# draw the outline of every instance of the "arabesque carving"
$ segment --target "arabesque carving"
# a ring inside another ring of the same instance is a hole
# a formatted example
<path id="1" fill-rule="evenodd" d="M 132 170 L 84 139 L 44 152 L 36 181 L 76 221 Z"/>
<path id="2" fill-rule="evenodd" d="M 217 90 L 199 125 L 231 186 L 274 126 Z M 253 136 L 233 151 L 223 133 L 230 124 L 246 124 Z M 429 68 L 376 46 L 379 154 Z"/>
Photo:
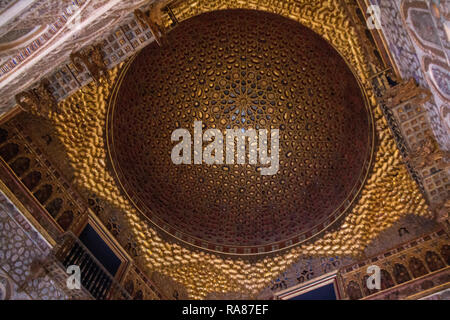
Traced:
<path id="1" fill-rule="evenodd" d="M 30 113 L 36 113 L 39 115 L 43 116 L 51 112 L 58 112 L 56 100 L 52 94 L 49 90 L 49 81 L 46 79 L 42 79 L 38 87 L 18 94 L 15 98 L 17 103 L 23 111 Z"/>

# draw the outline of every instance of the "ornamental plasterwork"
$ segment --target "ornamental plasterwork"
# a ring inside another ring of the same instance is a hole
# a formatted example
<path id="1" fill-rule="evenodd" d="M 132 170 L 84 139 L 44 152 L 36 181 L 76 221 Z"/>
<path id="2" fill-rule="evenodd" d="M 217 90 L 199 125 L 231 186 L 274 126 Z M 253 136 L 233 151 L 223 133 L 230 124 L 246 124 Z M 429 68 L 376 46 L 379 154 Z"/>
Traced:
<path id="1" fill-rule="evenodd" d="M 410 214 L 431 218 L 431 214 L 419 189 L 409 175 L 386 122 L 376 102 L 368 80 L 370 69 L 358 40 L 356 31 L 352 28 L 344 9 L 332 1 L 204 1 L 188 0 L 173 9 L 180 21 L 204 12 L 228 8 L 247 8 L 274 12 L 298 21 L 310 28 L 332 43 L 357 73 L 370 99 L 376 127 L 376 134 L 379 144 L 375 154 L 375 161 L 357 204 L 338 227 L 325 233 L 320 239 L 268 256 L 249 258 L 234 258 L 190 248 L 163 237 L 146 221 L 122 195 L 108 169 L 104 135 L 108 96 L 120 69 L 115 68 L 109 72 L 109 81 L 98 86 L 91 84 L 59 104 L 62 114 L 50 114 L 50 120 L 56 129 L 58 138 L 65 146 L 68 158 L 73 170 L 73 185 L 87 196 L 95 194 L 111 207 L 121 208 L 116 215 L 122 229 L 117 237 L 124 247 L 132 239 L 136 263 L 149 274 L 156 271 L 169 276 L 184 285 L 192 298 L 203 298 L 213 292 L 240 292 L 254 297 L 281 273 L 303 256 L 322 257 L 338 256 L 345 257 L 359 257 L 365 248 L 382 231 L 390 227 L 403 216 Z M 100 217 L 107 225 L 109 216 L 105 214 Z M 80 121 L 85 125 L 79 126 Z"/>
<path id="2" fill-rule="evenodd" d="M 370 0 L 369 2 L 380 7 L 380 16 L 382 31 L 388 46 L 401 75 L 405 79 L 412 77 L 422 86 L 430 89 L 433 94 L 433 99 L 425 105 L 428 113 L 433 131 L 441 147 L 448 150 L 450 146 L 449 138 L 450 134 L 449 105 L 448 87 L 450 82 L 449 75 L 449 54 L 448 35 L 444 26 L 449 25 L 450 15 L 450 1 L 396 0 L 392 1 L 380 0 Z"/>

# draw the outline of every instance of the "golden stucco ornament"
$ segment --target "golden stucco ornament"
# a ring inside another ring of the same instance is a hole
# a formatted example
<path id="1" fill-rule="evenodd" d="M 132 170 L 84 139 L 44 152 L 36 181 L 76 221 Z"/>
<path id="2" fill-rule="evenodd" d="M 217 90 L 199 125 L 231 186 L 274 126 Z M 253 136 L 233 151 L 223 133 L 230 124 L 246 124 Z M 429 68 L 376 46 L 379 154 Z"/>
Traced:
<path id="1" fill-rule="evenodd" d="M 117 218 L 123 228 L 117 237 L 122 246 L 135 249 L 133 257 L 138 265 L 149 274 L 156 271 L 169 276 L 186 287 L 190 298 L 201 299 L 213 292 L 237 292 L 255 296 L 282 272 L 303 256 L 358 256 L 379 233 L 407 214 L 413 214 L 429 217 L 433 217 L 418 187 L 409 175 L 390 131 L 380 109 L 376 104 L 373 92 L 368 82 L 370 69 L 355 30 L 351 25 L 345 10 L 336 1 L 268 1 L 264 0 L 242 1 L 208 1 L 188 0 L 171 9 L 180 21 L 204 12 L 221 9 L 244 8 L 273 12 L 295 20 L 310 28 L 332 44 L 355 70 L 369 99 L 374 117 L 378 145 L 374 155 L 374 163 L 356 204 L 338 227 L 325 233 L 320 239 L 294 247 L 282 252 L 256 258 L 230 257 L 187 247 L 177 242 L 163 238 L 136 210 L 122 194 L 107 166 L 106 143 L 104 137 L 108 98 L 111 92 L 110 84 L 92 85 L 86 87 L 60 103 L 62 113 L 51 118 L 58 133 L 58 137 L 65 146 L 74 172 L 73 184 L 86 195 L 94 193 L 110 205 L 121 210 Z M 117 81 L 119 67 L 108 72 L 111 84 Z M 108 216 L 101 216 L 106 225 Z M 84 126 L 76 125 L 82 118 Z M 79 108 L 71 108 L 75 104 Z"/>

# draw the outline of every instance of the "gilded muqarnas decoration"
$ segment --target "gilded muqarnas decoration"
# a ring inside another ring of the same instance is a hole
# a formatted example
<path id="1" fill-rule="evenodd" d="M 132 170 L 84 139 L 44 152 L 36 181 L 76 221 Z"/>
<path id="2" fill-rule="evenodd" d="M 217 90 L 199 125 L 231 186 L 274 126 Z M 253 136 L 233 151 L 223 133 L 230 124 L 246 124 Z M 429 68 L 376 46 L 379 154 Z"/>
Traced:
<path id="1" fill-rule="evenodd" d="M 74 184 L 82 191 L 95 193 L 113 206 L 121 209 L 123 213 L 119 220 L 124 226 L 118 239 L 124 247 L 130 234 L 138 247 L 140 255 L 135 257 L 136 263 L 148 272 L 158 271 L 185 285 L 191 298 L 204 298 L 210 292 L 242 292 L 254 296 L 290 265 L 304 255 L 315 256 L 343 256 L 360 255 L 368 244 L 380 233 L 406 214 L 414 214 L 428 217 L 432 216 L 419 189 L 408 173 L 391 133 L 367 81 L 370 70 L 354 29 L 350 27 L 343 9 L 334 2 L 318 1 L 203 1 L 189 0 L 172 9 L 180 21 L 204 12 L 228 8 L 246 8 L 275 12 L 298 21 L 314 30 L 332 43 L 335 47 L 357 71 L 371 99 L 377 130 L 378 147 L 375 156 L 375 163 L 358 202 L 338 230 L 329 232 L 317 241 L 290 249 L 289 251 L 251 261 L 240 258 L 236 259 L 187 248 L 173 242 L 163 240 L 149 224 L 137 214 L 135 210 L 123 196 L 107 168 L 104 134 L 104 125 L 106 118 L 106 102 L 111 89 L 109 84 L 86 87 L 61 103 L 65 114 L 52 117 L 60 139 L 65 145 L 74 170 Z M 108 74 L 111 84 L 117 79 L 119 69 L 115 68 Z M 85 122 L 83 127 L 76 125 L 82 116 Z M 78 108 L 70 107 L 78 104 Z"/>

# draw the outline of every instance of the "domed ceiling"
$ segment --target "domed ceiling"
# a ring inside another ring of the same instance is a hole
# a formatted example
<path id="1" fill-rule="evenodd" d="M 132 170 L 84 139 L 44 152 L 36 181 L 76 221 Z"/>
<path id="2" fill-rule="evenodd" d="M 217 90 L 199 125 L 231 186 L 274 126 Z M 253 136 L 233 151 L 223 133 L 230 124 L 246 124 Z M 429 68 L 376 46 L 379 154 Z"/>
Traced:
<path id="1" fill-rule="evenodd" d="M 326 41 L 309 29 L 296 22 L 274 14 L 248 10 L 226 10 L 203 14 L 184 21 L 168 34 L 163 48 L 154 43 L 143 50 L 124 67 L 111 99 L 107 123 L 108 146 L 113 169 L 124 192 L 139 211 L 158 227 L 178 239 L 201 248 L 229 254 L 255 254 L 275 251 L 300 243 L 325 230 L 348 210 L 364 182 L 373 146 L 371 116 L 357 81 L 343 59 Z M 187 128 L 193 137 L 194 121 L 203 121 L 203 131 L 213 128 L 225 133 L 227 129 L 250 130 L 279 129 L 279 171 L 273 175 L 261 175 L 261 164 L 203 165 L 189 164 L 175 165 L 170 156 L 175 143 L 171 141 L 172 131 L 181 128 Z"/>

